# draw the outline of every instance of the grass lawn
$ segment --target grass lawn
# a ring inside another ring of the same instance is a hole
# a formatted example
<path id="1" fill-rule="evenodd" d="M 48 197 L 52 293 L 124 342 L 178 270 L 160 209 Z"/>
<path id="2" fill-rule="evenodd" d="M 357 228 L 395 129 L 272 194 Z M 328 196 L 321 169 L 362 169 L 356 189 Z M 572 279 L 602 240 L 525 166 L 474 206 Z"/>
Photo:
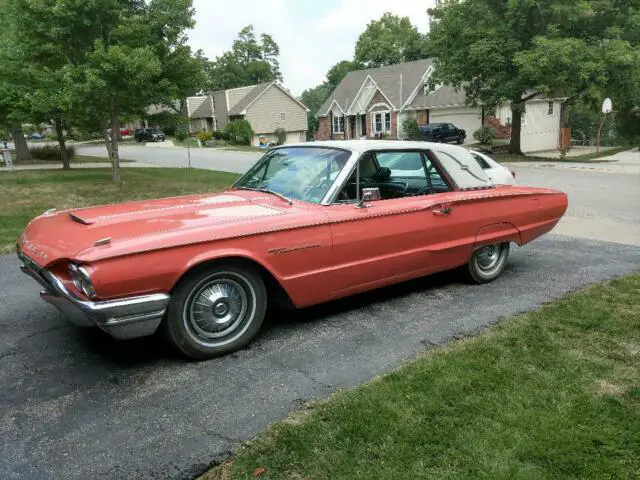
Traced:
<path id="1" fill-rule="evenodd" d="M 259 474 L 259 479 L 432 479 L 583 479 L 640 478 L 640 273 L 570 295 L 535 312 L 508 319 L 480 335 L 431 350 L 395 372 L 375 380 L 352 391 L 342 391 L 272 427 L 254 441 L 239 449 L 235 458 L 202 476 L 206 480 L 251 478 Z"/>
<path id="2" fill-rule="evenodd" d="M 60 209 L 94 205 L 138 199 L 165 197 L 193 193 L 215 192 L 229 186 L 238 176 L 234 174 L 194 169 L 130 168 L 122 171 L 125 184 L 120 189 L 111 183 L 111 169 L 76 169 L 69 171 L 49 170 L 6 172 L 0 173 L 0 190 L 3 198 L 0 204 L 0 253 L 14 252 L 16 239 L 29 221 L 35 216 L 50 208 Z"/>

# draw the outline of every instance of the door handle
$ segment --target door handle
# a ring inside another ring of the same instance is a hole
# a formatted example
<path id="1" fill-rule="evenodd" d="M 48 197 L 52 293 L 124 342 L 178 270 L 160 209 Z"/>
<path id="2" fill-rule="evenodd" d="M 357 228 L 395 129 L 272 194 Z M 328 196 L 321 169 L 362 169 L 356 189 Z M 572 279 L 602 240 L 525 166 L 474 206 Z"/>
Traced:
<path id="1" fill-rule="evenodd" d="M 441 206 L 443 205 L 435 207 L 431 210 L 434 215 L 443 216 L 447 216 L 451 214 L 453 210 L 450 206 Z"/>

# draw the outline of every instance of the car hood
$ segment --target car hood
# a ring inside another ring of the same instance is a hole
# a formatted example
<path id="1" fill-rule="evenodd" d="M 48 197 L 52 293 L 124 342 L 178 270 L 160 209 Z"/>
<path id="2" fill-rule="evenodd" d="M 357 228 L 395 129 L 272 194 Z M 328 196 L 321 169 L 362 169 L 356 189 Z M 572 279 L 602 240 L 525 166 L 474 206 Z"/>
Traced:
<path id="1" fill-rule="evenodd" d="M 312 206 L 297 201 L 291 205 L 275 196 L 259 192 L 239 191 L 227 191 L 219 194 L 207 195 L 196 195 L 134 202 L 46 213 L 32 220 L 20 237 L 19 244 L 22 251 L 42 267 L 62 259 L 75 259 L 81 261 L 90 261 L 155 249 L 245 235 L 259 231 L 262 223 L 273 227 L 303 224 L 306 218 L 318 213 Z"/>

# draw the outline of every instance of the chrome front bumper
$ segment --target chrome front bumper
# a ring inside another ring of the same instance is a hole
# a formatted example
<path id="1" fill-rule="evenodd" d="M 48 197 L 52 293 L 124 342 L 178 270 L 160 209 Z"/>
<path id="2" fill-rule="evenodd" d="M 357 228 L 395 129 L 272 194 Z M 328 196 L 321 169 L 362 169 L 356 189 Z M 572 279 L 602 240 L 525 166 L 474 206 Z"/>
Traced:
<path id="1" fill-rule="evenodd" d="M 22 272 L 35 279 L 44 289 L 40 294 L 42 299 L 53 305 L 66 316 L 71 323 L 80 326 L 97 326 L 115 338 L 120 339 L 129 339 L 152 335 L 157 329 L 164 315 L 170 299 L 170 295 L 162 294 L 156 294 L 126 298 L 115 300 L 93 302 L 82 299 L 67 289 L 65 285 L 49 271 L 40 268 L 23 255 L 18 255 L 26 263 L 20 267 Z"/>

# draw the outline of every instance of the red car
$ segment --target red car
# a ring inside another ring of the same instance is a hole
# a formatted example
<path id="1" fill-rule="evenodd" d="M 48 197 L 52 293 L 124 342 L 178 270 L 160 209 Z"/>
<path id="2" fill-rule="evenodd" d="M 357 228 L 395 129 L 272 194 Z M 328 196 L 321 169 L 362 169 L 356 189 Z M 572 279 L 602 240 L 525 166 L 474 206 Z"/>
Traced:
<path id="1" fill-rule="evenodd" d="M 466 148 L 451 145 L 421 142 L 375 141 L 336 141 L 278 147 L 269 151 L 229 189 L 221 193 L 188 196 L 61 211 L 48 211 L 31 221 L 18 241 L 18 254 L 24 264 L 21 269 L 43 285 L 42 298 L 57 307 L 75 324 L 97 326 L 120 340 L 149 335 L 160 329 L 181 352 L 194 358 L 208 358 L 240 349 L 252 339 L 261 326 L 267 305 L 305 307 L 463 265 L 470 279 L 481 284 L 495 279 L 505 268 L 511 242 L 522 246 L 552 229 L 567 210 L 567 195 L 550 189 L 493 185 Z"/>

